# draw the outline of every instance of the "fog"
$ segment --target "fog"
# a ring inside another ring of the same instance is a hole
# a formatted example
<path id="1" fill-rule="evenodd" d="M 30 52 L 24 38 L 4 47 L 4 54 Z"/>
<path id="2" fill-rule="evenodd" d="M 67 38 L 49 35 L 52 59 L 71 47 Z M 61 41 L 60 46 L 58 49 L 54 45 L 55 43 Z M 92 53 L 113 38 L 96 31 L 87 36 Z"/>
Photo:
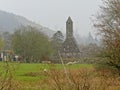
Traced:
<path id="1" fill-rule="evenodd" d="M 62 30 L 60 31 L 65 32 L 65 23 L 67 19 L 68 16 L 72 16 L 71 17 L 74 23 L 74 32 L 78 32 L 81 35 L 86 35 L 90 32 L 94 32 L 94 30 L 93 30 L 90 18 L 92 18 L 92 14 L 93 16 L 96 12 L 97 13 L 99 6 L 100 5 L 102 0 L 0 0 L 0 10 L 2 10 L 19 15 L 26 17 L 26 18 L 42 25 L 50 28 L 54 30 Z"/>

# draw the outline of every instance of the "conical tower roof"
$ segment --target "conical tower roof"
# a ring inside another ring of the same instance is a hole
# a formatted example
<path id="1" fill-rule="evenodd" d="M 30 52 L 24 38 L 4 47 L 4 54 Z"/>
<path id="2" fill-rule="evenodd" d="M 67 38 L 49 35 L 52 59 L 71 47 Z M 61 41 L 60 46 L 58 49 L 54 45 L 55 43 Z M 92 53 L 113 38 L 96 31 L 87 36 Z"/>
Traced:
<path id="1" fill-rule="evenodd" d="M 73 22 L 70 16 L 69 16 L 66 22 L 67 23 L 73 23 Z"/>

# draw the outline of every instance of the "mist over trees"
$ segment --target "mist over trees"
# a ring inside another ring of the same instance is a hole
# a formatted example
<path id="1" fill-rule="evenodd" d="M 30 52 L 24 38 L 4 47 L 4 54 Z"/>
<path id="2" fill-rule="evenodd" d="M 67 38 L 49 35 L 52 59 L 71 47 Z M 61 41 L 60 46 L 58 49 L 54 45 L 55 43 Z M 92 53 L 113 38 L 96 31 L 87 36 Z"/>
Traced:
<path id="1" fill-rule="evenodd" d="M 46 36 L 42 33 L 37 30 L 36 28 L 29 26 L 25 27 L 23 27 L 19 28 L 17 31 L 16 30 L 12 36 L 12 40 L 11 43 L 12 48 L 15 53 L 16 54 L 22 57 L 25 62 L 40 62 L 46 58 L 48 58 L 52 52 L 52 49 L 49 41 L 47 37 L 48 36 Z"/>
<path id="2" fill-rule="evenodd" d="M 64 37 L 61 31 L 57 31 L 53 36 L 51 39 L 51 43 L 53 48 L 56 50 L 58 50 L 61 46 L 64 41 Z"/>
<path id="3" fill-rule="evenodd" d="M 1 36 L 3 38 L 4 44 L 4 50 L 11 50 L 11 38 L 12 34 L 8 32 L 3 32 Z"/>
<path id="4" fill-rule="evenodd" d="M 103 48 L 102 57 L 107 58 L 104 62 L 104 64 L 108 65 L 109 66 L 115 70 L 113 71 L 117 70 L 117 71 L 120 75 L 120 0 L 103 0 L 103 3 L 104 5 L 100 7 L 100 11 L 98 15 L 97 14 L 96 19 L 94 25 L 96 27 L 99 34 L 102 38 L 103 43 L 104 47 Z"/>
<path id="5" fill-rule="evenodd" d="M 1 36 L 0 39 L 0 51 L 3 50 L 4 46 L 4 42 Z"/>

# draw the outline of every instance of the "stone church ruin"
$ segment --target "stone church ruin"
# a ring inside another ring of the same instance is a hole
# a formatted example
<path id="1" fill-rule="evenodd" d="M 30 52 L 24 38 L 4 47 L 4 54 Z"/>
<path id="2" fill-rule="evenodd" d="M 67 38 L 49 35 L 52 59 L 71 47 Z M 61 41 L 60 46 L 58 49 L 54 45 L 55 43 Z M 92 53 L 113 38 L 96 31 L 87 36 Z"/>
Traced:
<path id="1" fill-rule="evenodd" d="M 60 56 L 62 58 L 65 63 L 70 62 L 78 61 L 78 60 L 80 57 L 80 51 L 77 45 L 77 43 L 73 35 L 73 22 L 71 18 L 72 17 L 68 17 L 68 20 L 66 22 L 66 38 L 64 42 L 63 40 L 63 42 L 57 50 L 55 56 L 54 54 L 53 62 L 60 62 Z M 59 31 L 58 31 L 59 33 L 61 32 Z"/>

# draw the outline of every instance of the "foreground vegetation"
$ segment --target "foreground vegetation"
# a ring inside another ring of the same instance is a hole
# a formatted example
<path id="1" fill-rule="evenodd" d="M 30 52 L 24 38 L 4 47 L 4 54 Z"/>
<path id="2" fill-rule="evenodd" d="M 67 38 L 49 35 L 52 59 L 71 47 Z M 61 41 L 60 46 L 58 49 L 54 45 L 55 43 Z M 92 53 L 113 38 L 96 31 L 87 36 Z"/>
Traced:
<path id="1" fill-rule="evenodd" d="M 119 24 L 120 20 L 120 0 L 103 0 L 103 5 L 101 6 L 100 7 L 99 13 L 97 13 L 96 18 L 94 24 L 95 28 L 96 26 L 97 31 L 101 38 L 103 42 L 102 41 L 103 46 L 102 57 L 106 58 L 108 58 L 101 63 L 107 64 L 105 65 L 108 66 L 111 68 L 115 68 L 117 73 L 119 73 L 120 76 L 120 22 Z"/>
<path id="2" fill-rule="evenodd" d="M 8 72 L 6 79 L 5 79 L 7 83 L 5 85 L 7 86 L 0 90 L 119 90 L 120 88 L 120 77 L 111 73 L 109 70 L 97 71 L 99 70 L 94 69 L 94 65 L 90 64 L 79 64 L 69 65 L 65 65 L 66 68 L 62 67 L 64 66 L 60 64 L 37 64 L 31 63 L 33 64 L 21 63 L 10 63 L 9 66 L 10 72 Z M 2 73 L 4 69 L 6 72 L 6 68 L 1 66 L 5 66 L 5 63 L 0 63 L 2 71 L 1 71 Z M 1 86 L 4 85 L 2 78 L 4 78 L 5 74 L 5 72 L 1 77 Z M 6 88 L 9 87 L 10 89 Z"/>

